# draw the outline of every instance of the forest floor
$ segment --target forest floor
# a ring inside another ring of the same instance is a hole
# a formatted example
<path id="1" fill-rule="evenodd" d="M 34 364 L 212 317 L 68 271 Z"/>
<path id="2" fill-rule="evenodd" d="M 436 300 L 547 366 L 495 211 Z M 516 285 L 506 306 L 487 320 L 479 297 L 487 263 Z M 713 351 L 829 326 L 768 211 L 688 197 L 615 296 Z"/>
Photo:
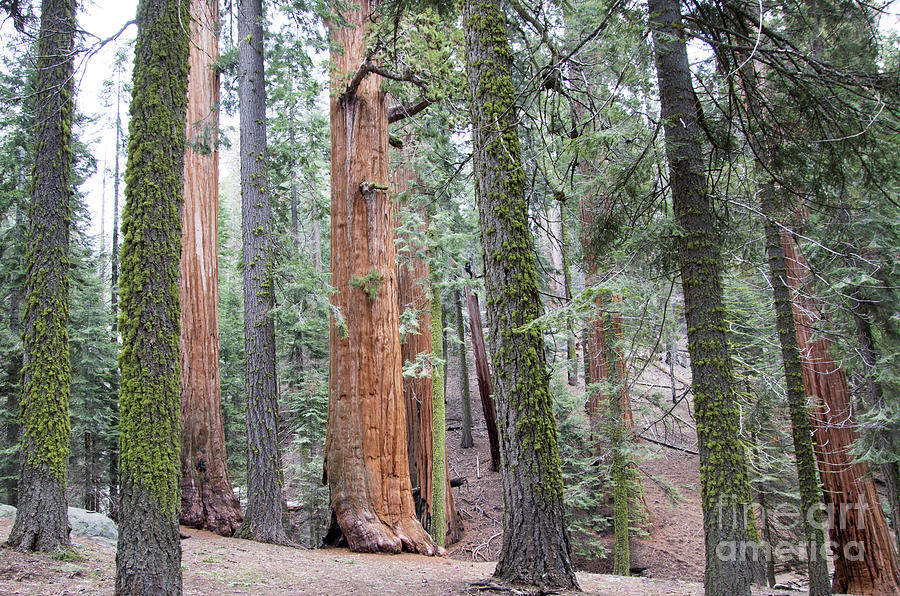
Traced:
<path id="1" fill-rule="evenodd" d="M 345 549 L 323 549 L 309 550 L 263 544 L 224 537 L 183 527 L 182 532 L 191 537 L 182 541 L 182 559 L 184 590 L 185 595 L 228 595 L 249 594 L 272 596 L 303 594 L 390 594 L 421 595 L 498 593 L 471 584 L 488 579 L 493 571 L 494 563 L 462 561 L 446 557 L 431 558 L 414 555 L 371 555 L 351 553 Z M 76 536 L 68 561 L 41 555 L 25 554 L 0 549 L 0 595 L 33 595 L 48 596 L 113 594 L 116 552 L 113 547 Z M 578 581 L 587 594 L 630 596 L 703 595 L 702 584 L 668 579 L 630 578 L 579 572 Z M 5 540 L 11 528 L 12 519 L 0 519 L 0 542 Z M 754 594 L 798 594 L 763 590 Z"/>

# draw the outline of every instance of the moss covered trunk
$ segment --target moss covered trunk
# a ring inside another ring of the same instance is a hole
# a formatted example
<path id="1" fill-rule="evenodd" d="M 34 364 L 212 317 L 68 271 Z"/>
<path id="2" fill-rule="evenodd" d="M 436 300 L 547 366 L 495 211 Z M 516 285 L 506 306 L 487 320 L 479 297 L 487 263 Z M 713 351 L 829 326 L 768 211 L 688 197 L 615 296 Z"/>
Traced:
<path id="1" fill-rule="evenodd" d="M 528 223 L 528 211 L 515 112 L 515 92 L 511 77 L 512 56 L 502 4 L 496 0 L 468 0 L 464 7 L 464 28 L 473 131 L 473 161 L 484 259 L 491 352 L 496 373 L 495 392 L 501 430 L 501 468 L 504 503 L 502 548 L 494 576 L 498 581 L 552 588 L 577 588 L 564 519 L 562 473 L 541 328 L 522 329 L 541 315 L 534 250 Z"/>
<path id="2" fill-rule="evenodd" d="M 238 4 L 238 64 L 240 119 L 244 322 L 245 378 L 247 399 L 248 497 L 244 518 L 236 536 L 271 543 L 287 543 L 283 522 L 282 492 L 283 480 L 278 439 L 279 425 L 279 408 L 275 336 L 272 310 L 274 306 L 274 282 L 273 225 L 270 201 L 266 136 L 266 85 L 265 80 L 262 0 L 240 0 Z"/>
<path id="3" fill-rule="evenodd" d="M 870 594 L 892 594 L 900 592 L 900 569 L 872 476 L 866 463 L 854 463 L 852 448 L 857 438 L 850 391 L 844 372 L 831 356 L 831 341 L 826 337 L 814 338 L 819 328 L 828 323 L 810 285 L 811 272 L 794 239 L 787 231 L 781 230 L 780 235 L 787 271 L 786 281 L 791 290 L 797 342 L 802 358 L 802 376 L 806 394 L 817 399 L 810 411 L 810 420 L 827 511 L 834 521 L 829 526 L 834 568 L 832 590 L 837 593 Z"/>
<path id="4" fill-rule="evenodd" d="M 661 113 L 665 128 L 665 145 L 675 217 L 682 230 L 677 245 L 684 297 L 700 458 L 701 490 L 706 552 L 705 589 L 708 596 L 749 596 L 754 570 L 760 566 L 753 558 L 757 555 L 745 514 L 751 503 L 747 464 L 740 433 L 740 422 L 729 350 L 726 339 L 727 327 L 721 282 L 722 263 L 711 198 L 707 190 L 702 159 L 702 134 L 699 124 L 698 105 L 693 91 L 679 0 L 650 0 L 648 5 L 660 93 Z"/>
<path id="5" fill-rule="evenodd" d="M 482 408 L 488 436 L 491 455 L 491 470 L 500 471 L 500 441 L 496 410 L 484 337 L 478 297 L 468 285 L 466 291 L 467 308 L 469 314 L 473 353 L 476 369 L 476 375 Z"/>
<path id="6" fill-rule="evenodd" d="M 187 4 L 176 0 L 141 0 L 137 14 L 138 34 L 135 52 L 123 233 L 119 328 L 122 335 L 120 409 L 120 472 L 121 490 L 118 545 L 116 557 L 116 594 L 181 594 L 181 551 L 178 531 L 180 459 L 180 316 L 179 283 L 189 32 L 183 24 L 188 22 Z"/>
<path id="7" fill-rule="evenodd" d="M 387 100 L 378 75 L 364 76 L 353 90 L 347 84 L 365 60 L 367 23 L 377 3 L 365 0 L 357 8 L 349 7 L 341 13 L 349 26 L 329 21 L 329 34 L 333 45 L 330 106 L 331 136 L 331 281 L 336 291 L 330 300 L 341 316 L 332 318 L 330 339 L 329 410 L 325 451 L 325 465 L 335 519 L 351 550 L 369 552 L 416 552 L 434 555 L 436 547 L 416 517 L 410 482 L 402 383 L 397 274 L 395 258 L 393 205 L 388 191 L 388 133 Z"/>
<path id="8" fill-rule="evenodd" d="M 227 466 L 219 378 L 218 289 L 218 127 L 219 73 L 215 66 L 218 56 L 218 0 L 190 0 L 191 24 L 190 69 L 188 86 L 187 143 L 184 178 L 183 240 L 181 268 L 181 349 L 182 379 L 181 523 L 230 537 L 239 527 L 242 517 L 239 503 L 233 492 Z"/>
<path id="9" fill-rule="evenodd" d="M 436 279 L 432 276 L 430 305 L 431 315 L 430 333 L 433 358 L 432 378 L 433 390 L 433 424 L 432 428 L 433 444 L 432 469 L 432 517 L 429 530 L 432 537 L 438 547 L 444 547 L 448 517 L 446 509 L 447 496 L 449 492 L 449 486 L 446 474 L 446 458 L 445 439 L 446 423 L 444 393 L 444 373 L 442 336 L 443 326 L 440 291 Z"/>
<path id="10" fill-rule="evenodd" d="M 25 279 L 24 350 L 22 393 L 20 407 L 22 467 L 18 490 L 18 512 L 7 544 L 21 551 L 54 551 L 68 545 L 65 485 L 70 433 L 69 406 L 70 382 L 69 350 L 67 330 L 69 310 L 69 227 L 71 222 L 72 124 L 74 109 L 74 42 L 76 2 L 72 0 L 43 0 L 38 47 L 35 111 L 35 148 L 27 245 L 27 266 Z"/>

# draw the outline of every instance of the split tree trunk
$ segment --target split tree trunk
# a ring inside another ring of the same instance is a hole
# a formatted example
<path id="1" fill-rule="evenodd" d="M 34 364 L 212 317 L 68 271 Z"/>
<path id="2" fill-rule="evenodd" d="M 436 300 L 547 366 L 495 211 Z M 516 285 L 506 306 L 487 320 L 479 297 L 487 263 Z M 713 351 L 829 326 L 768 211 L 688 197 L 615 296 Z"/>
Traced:
<path id="1" fill-rule="evenodd" d="M 827 321 L 811 291 L 809 268 L 794 238 L 785 231 L 781 231 L 781 242 L 787 267 L 787 282 L 792 292 L 797 341 L 803 362 L 802 375 L 806 393 L 818 400 L 811 409 L 810 417 L 826 507 L 833 520 L 829 525 L 830 538 L 834 545 L 834 574 L 832 590 L 837 593 L 872 594 L 894 594 L 900 592 L 900 569 L 874 483 L 867 463 L 854 463 L 852 447 L 857 438 L 850 393 L 845 374 L 832 357 L 830 342 L 827 337 L 813 338 L 817 327 Z"/>
<path id="2" fill-rule="evenodd" d="M 65 488 L 70 435 L 69 405 L 70 385 L 69 347 L 67 329 L 69 314 L 69 227 L 72 216 L 70 206 L 72 166 L 72 122 L 74 111 L 74 40 L 77 3 L 73 0 L 43 0 L 38 47 L 35 113 L 35 150 L 32 183 L 25 288 L 23 390 L 20 405 L 22 467 L 18 491 L 18 511 L 7 543 L 19 551 L 55 551 L 69 544 Z"/>
<path id="3" fill-rule="evenodd" d="M 564 521 L 563 484 L 544 344 L 540 328 L 520 329 L 541 316 L 534 248 L 528 224 L 528 209 L 516 120 L 515 95 L 512 79 L 512 57 L 503 5 L 499 0 L 467 0 L 463 9 L 466 61 L 473 134 L 473 161 L 485 271 L 491 346 L 496 378 L 496 400 L 502 431 L 503 544 L 494 576 L 500 582 L 535 586 L 552 589 L 579 589 L 571 562 L 568 537 Z"/>
<path id="4" fill-rule="evenodd" d="M 721 281 L 722 261 L 715 232 L 712 202 L 705 182 L 702 157 L 702 132 L 699 125 L 699 114 L 692 83 L 679 0 L 649 0 L 648 7 L 660 93 L 661 113 L 665 128 L 665 147 L 668 160 L 675 218 L 683 231 L 678 239 L 678 259 L 680 263 L 692 372 L 700 461 L 701 490 L 706 552 L 705 587 L 707 596 L 749 596 L 751 583 L 758 564 L 744 553 L 753 553 L 753 531 L 744 515 L 751 505 L 747 462 L 740 436 L 740 417 L 736 401 L 731 359 L 726 338 L 727 327 Z"/>
<path id="5" fill-rule="evenodd" d="M 270 202 L 266 132 L 266 89 L 262 0 L 241 0 L 238 4 L 238 54 L 240 119 L 243 272 L 244 310 L 245 379 L 247 398 L 248 500 L 243 521 L 235 536 L 256 541 L 281 544 L 288 542 L 283 523 L 282 493 L 283 481 L 279 443 L 279 412 L 275 336 L 272 312 L 274 305 L 274 270 L 272 209 Z"/>
<path id="6" fill-rule="evenodd" d="M 180 523 L 226 536 L 232 536 L 242 521 L 240 504 L 233 492 L 228 472 L 219 380 L 218 285 L 218 128 L 219 72 L 215 67 L 218 56 L 218 0 L 190 0 L 192 38 L 188 86 L 187 141 L 184 174 L 184 199 L 180 297 L 181 301 L 182 429 Z"/>
<path id="7" fill-rule="evenodd" d="M 491 455 L 491 470 L 499 472 L 500 462 L 500 443 L 496 412 L 481 319 L 481 314 L 478 297 L 469 286 L 466 286 L 466 297 L 469 316 L 473 350 L 476 368 L 476 373 L 482 407 L 489 440 Z"/>
<path id="8" fill-rule="evenodd" d="M 388 191 L 388 133 L 387 102 L 379 76 L 368 73 L 354 90 L 347 87 L 365 59 L 367 25 L 377 2 L 363 0 L 357 8 L 341 12 L 348 26 L 328 22 L 331 43 L 341 50 L 332 52 L 331 101 L 331 239 L 332 304 L 340 313 L 341 321 L 333 319 L 330 328 L 329 412 L 325 450 L 326 478 L 330 489 L 332 510 L 351 550 L 366 552 L 399 552 L 403 549 L 430 555 L 438 550 L 417 519 L 411 490 L 406 440 L 406 417 L 403 399 L 397 277 L 395 259 L 393 206 Z"/>
<path id="9" fill-rule="evenodd" d="M 121 310 L 120 329 L 122 334 L 120 410 L 120 435 L 121 493 L 115 591 L 117 595 L 179 595 L 182 587 L 181 550 L 178 528 L 180 460 L 180 311 L 179 288 L 189 41 L 187 5 L 179 0 L 140 0 L 137 13 L 138 36 L 136 40 L 127 171 L 126 204 L 123 219 Z"/>

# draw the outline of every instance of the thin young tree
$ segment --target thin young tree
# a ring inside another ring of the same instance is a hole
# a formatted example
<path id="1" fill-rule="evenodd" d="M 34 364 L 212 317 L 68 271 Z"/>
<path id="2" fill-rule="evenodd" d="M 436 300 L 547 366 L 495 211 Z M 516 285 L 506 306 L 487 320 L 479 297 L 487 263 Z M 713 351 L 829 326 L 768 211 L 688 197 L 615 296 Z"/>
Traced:
<path id="1" fill-rule="evenodd" d="M 496 372 L 495 395 L 501 428 L 502 478 L 504 503 L 502 551 L 493 577 L 502 582 L 552 588 L 577 589 L 564 518 L 562 473 L 541 328 L 528 325 L 541 315 L 533 242 L 528 225 L 528 208 L 515 111 L 515 92 L 512 80 L 512 55 L 502 3 L 496 0 L 466 1 L 463 12 L 467 70 L 473 131 L 473 160 L 484 261 L 492 358 Z"/>
<path id="2" fill-rule="evenodd" d="M 248 499 L 243 522 L 235 536 L 270 543 L 288 543 L 283 521 L 282 494 L 283 479 L 278 439 L 279 423 L 277 371 L 273 310 L 274 306 L 274 269 L 272 211 L 269 198 L 268 161 L 266 135 L 266 85 L 265 80 L 262 0 L 239 0 L 238 5 L 238 63 L 240 122 L 244 317 L 245 377 L 247 398 Z"/>
<path id="3" fill-rule="evenodd" d="M 181 471 L 181 523 L 230 537 L 239 527 L 242 519 L 239 501 L 233 492 L 227 466 L 219 377 L 218 290 L 218 130 L 219 70 L 215 67 L 218 56 L 218 0 L 190 0 L 192 41 L 190 55 L 187 125 L 188 140 L 185 158 L 183 232 L 181 290 L 182 436 Z"/>
<path id="4" fill-rule="evenodd" d="M 126 204 L 122 218 L 124 239 L 121 250 L 120 329 L 122 337 L 120 407 L 120 474 L 121 490 L 115 590 L 118 595 L 179 595 L 182 589 L 181 550 L 178 528 L 180 461 L 180 310 L 179 289 L 189 41 L 187 4 L 179 0 L 140 0 L 137 13 L 138 34 L 135 49 L 128 158 L 126 168 Z"/>
<path id="5" fill-rule="evenodd" d="M 682 231 L 678 238 L 677 257 L 680 265 L 691 362 L 700 459 L 701 491 L 705 539 L 706 563 L 704 584 L 707 596 L 748 596 L 758 563 L 746 555 L 756 553 L 745 513 L 751 502 L 747 463 L 740 437 L 740 422 L 730 355 L 726 337 L 727 327 L 721 281 L 723 262 L 719 251 L 711 199 L 704 179 L 699 107 L 693 90 L 682 17 L 680 0 L 649 0 L 648 5 L 660 94 L 661 114 L 665 129 L 665 145 L 675 218 Z"/>
<path id="6" fill-rule="evenodd" d="M 35 151 L 31 190 L 25 286 L 23 389 L 20 405 L 22 432 L 21 450 L 22 462 L 18 493 L 18 512 L 7 544 L 21 551 L 55 551 L 69 544 L 65 489 L 70 430 L 69 407 L 70 383 L 69 346 L 67 329 L 69 310 L 69 241 L 71 182 L 73 164 L 72 123 L 74 112 L 74 36 L 76 25 L 76 0 L 43 0 L 38 47 L 35 113 Z"/>

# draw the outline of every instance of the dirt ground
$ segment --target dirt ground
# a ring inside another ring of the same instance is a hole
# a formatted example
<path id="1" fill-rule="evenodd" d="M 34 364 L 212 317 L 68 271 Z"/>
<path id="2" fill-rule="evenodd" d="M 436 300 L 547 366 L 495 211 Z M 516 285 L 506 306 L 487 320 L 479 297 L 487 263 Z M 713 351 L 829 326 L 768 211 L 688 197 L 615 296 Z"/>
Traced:
<path id="1" fill-rule="evenodd" d="M 413 555 L 368 555 L 351 553 L 344 549 L 305 550 L 222 537 L 209 533 L 182 527 L 182 532 L 191 537 L 182 541 L 184 594 L 218 596 L 248 594 L 271 596 L 327 594 L 382 594 L 427 595 L 493 593 L 470 584 L 486 580 L 493 571 L 494 563 L 460 561 L 448 557 L 430 558 Z M 73 538 L 74 551 L 77 556 L 65 561 L 42 555 L 24 554 L 0 548 L 0 595 L 31 595 L 48 596 L 113 594 L 116 553 L 113 548 L 82 538 Z M 588 594 L 627 596 L 703 595 L 703 587 L 699 583 L 578 573 L 580 587 Z M 3 518 L 0 522 L 0 542 L 5 540 L 11 528 L 11 520 Z M 787 594 L 781 592 L 761 591 L 756 594 Z"/>

